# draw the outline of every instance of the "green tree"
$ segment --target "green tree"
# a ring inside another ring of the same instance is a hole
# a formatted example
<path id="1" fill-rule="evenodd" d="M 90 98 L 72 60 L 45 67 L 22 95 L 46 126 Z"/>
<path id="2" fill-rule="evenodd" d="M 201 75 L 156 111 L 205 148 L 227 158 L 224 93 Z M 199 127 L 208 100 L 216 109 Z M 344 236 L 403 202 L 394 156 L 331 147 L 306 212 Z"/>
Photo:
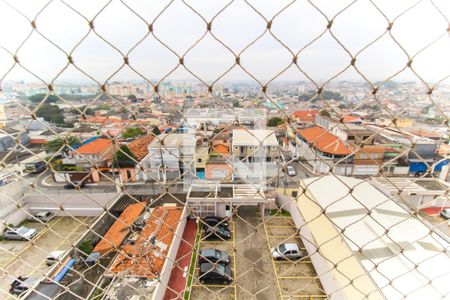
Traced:
<path id="1" fill-rule="evenodd" d="M 95 114 L 94 110 L 91 108 L 86 108 L 87 106 L 85 105 L 81 107 L 77 109 L 78 108 L 74 108 L 70 109 L 70 113 L 77 115 L 80 115 L 80 111 L 86 115 L 94 116 Z"/>
<path id="2" fill-rule="evenodd" d="M 141 128 L 137 127 L 130 127 L 125 130 L 125 131 L 122 135 L 123 138 L 131 138 L 142 135 L 145 133 Z"/>
<path id="3" fill-rule="evenodd" d="M 93 248 L 92 242 L 90 239 L 82 241 L 77 248 L 83 252 L 81 253 L 90 254 L 92 252 Z"/>
<path id="4" fill-rule="evenodd" d="M 39 94 L 33 95 L 28 97 L 29 100 L 35 103 L 38 103 L 42 101 L 47 95 L 48 94 L 41 93 Z M 53 103 L 59 100 L 59 98 L 54 95 L 49 95 L 45 102 L 46 103 Z"/>
<path id="5" fill-rule="evenodd" d="M 268 120 L 267 125 L 269 127 L 275 127 L 284 123 L 283 119 L 279 117 L 273 117 Z"/>
<path id="6" fill-rule="evenodd" d="M 108 104 L 104 103 L 103 103 L 99 105 L 98 104 L 97 109 L 102 110 L 110 110 L 111 108 Z"/>
<path id="7" fill-rule="evenodd" d="M 37 110 L 36 115 L 36 116 L 41 117 L 45 120 L 49 122 L 59 124 L 63 124 L 65 123 L 64 118 L 62 111 L 58 106 L 49 104 L 44 104 Z"/>
<path id="8" fill-rule="evenodd" d="M 130 150 L 126 145 L 121 145 L 118 151 L 114 154 L 113 167 L 117 168 L 118 167 L 134 167 L 137 163 L 136 159 L 132 152 Z"/>
<path id="9" fill-rule="evenodd" d="M 155 136 L 162 134 L 161 133 L 161 132 L 157 126 L 154 126 L 152 132 Z"/>
<path id="10" fill-rule="evenodd" d="M 329 110 L 323 109 L 320 111 L 320 115 L 323 116 L 327 117 L 331 117 L 330 113 L 327 111 Z"/>
<path id="11" fill-rule="evenodd" d="M 45 148 L 46 152 L 55 152 L 62 148 L 64 144 L 64 139 L 60 138 L 58 138 L 53 140 L 49 141 L 45 144 Z M 63 148 L 62 151 L 66 151 L 68 150 L 67 145 L 73 147 L 74 145 L 81 144 L 81 142 L 77 137 L 69 136 L 65 139 L 67 139 L 66 147 Z"/>

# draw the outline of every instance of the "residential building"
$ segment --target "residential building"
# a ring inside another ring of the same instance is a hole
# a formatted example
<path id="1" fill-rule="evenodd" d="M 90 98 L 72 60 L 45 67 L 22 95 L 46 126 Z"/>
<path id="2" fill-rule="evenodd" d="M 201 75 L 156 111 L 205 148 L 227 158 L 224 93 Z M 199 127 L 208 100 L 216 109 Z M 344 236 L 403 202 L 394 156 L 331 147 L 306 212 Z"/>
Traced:
<path id="1" fill-rule="evenodd" d="M 137 176 L 143 180 L 156 180 L 165 182 L 170 179 L 181 178 L 185 179 L 192 178 L 195 173 L 195 163 L 196 139 L 194 134 L 188 133 L 170 133 L 158 135 L 148 146 L 148 154 L 142 159 L 141 164 L 144 170 Z"/>
<path id="2" fill-rule="evenodd" d="M 278 166 L 275 161 L 279 158 L 281 153 L 280 150 L 281 147 L 278 142 L 274 130 L 269 130 L 257 129 L 253 130 L 243 129 L 234 129 L 232 133 L 232 142 L 231 149 L 234 172 L 234 178 L 239 178 L 242 180 L 257 180 L 261 181 L 267 177 L 272 177 L 276 175 L 278 171 Z"/>
<path id="3" fill-rule="evenodd" d="M 89 142 L 84 144 L 71 152 L 70 157 L 63 159 L 62 163 L 64 167 L 56 172 L 54 176 L 55 181 L 64 182 L 69 180 L 72 181 L 78 181 L 82 180 L 88 182 L 97 182 L 101 180 L 101 172 L 111 171 L 111 165 L 116 148 L 110 139 L 102 138 L 96 138 Z"/>
<path id="4" fill-rule="evenodd" d="M 97 167 L 107 167 L 108 161 L 112 159 L 113 155 L 115 152 L 115 147 L 110 139 L 102 138 L 98 138 L 89 143 L 85 144 L 71 152 L 71 156 L 76 166 L 80 167 L 89 168 L 96 166 Z"/>
<path id="5" fill-rule="evenodd" d="M 318 126 L 297 130 L 295 153 L 293 153 L 293 156 L 305 160 L 312 168 L 314 173 L 328 173 L 333 167 L 335 174 L 342 175 L 351 175 L 353 171 L 353 165 L 352 148 L 347 145 L 338 137 L 329 132 L 325 129 Z"/>
<path id="6" fill-rule="evenodd" d="M 293 114 L 293 118 L 297 123 L 300 127 L 306 127 L 312 125 L 314 125 L 315 121 L 315 116 L 319 114 L 320 112 L 321 111 L 314 109 L 310 109 L 312 110 L 299 110 L 294 112 Z"/>

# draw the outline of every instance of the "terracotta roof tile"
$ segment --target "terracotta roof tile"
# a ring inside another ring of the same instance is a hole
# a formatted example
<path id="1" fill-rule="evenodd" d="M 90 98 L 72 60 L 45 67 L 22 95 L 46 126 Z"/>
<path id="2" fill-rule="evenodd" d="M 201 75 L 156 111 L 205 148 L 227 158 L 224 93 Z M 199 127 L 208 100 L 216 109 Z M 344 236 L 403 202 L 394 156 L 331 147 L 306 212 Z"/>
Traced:
<path id="1" fill-rule="evenodd" d="M 338 155 L 347 155 L 351 153 L 351 149 L 341 140 L 336 136 L 330 133 L 321 127 L 316 126 L 314 127 L 298 130 L 298 133 L 309 143 L 313 144 L 315 148 L 325 153 L 333 154 Z"/>
<path id="2" fill-rule="evenodd" d="M 99 252 L 102 254 L 106 253 L 114 247 L 120 246 L 129 231 L 129 227 L 133 224 L 142 212 L 146 205 L 146 201 L 141 203 L 137 203 L 130 205 L 123 211 L 119 217 L 113 224 L 101 240 L 97 244 L 93 250 L 93 252 Z"/>
<path id="3" fill-rule="evenodd" d="M 112 141 L 109 139 L 100 138 L 91 142 L 80 147 L 74 151 L 78 154 L 96 154 L 102 152 L 108 148 L 112 146 Z"/>
<path id="4" fill-rule="evenodd" d="M 139 234 L 133 245 L 124 245 L 118 255 L 111 264 L 110 270 L 115 273 L 121 273 L 127 276 L 145 278 L 155 278 L 159 276 L 162 270 L 166 256 L 173 240 L 174 234 L 180 220 L 182 212 L 182 208 L 178 207 L 155 207 L 146 224 Z M 150 240 L 154 236 L 156 241 L 151 245 Z"/>
<path id="5" fill-rule="evenodd" d="M 148 145 L 153 141 L 154 137 L 153 135 L 147 135 L 145 136 L 137 139 L 132 142 L 127 146 L 134 155 L 138 161 L 142 160 L 148 153 Z"/>
<path id="6" fill-rule="evenodd" d="M 315 115 L 319 113 L 319 110 L 298 110 L 300 111 L 295 111 L 293 114 L 296 119 L 307 122 L 313 122 L 315 119 Z"/>

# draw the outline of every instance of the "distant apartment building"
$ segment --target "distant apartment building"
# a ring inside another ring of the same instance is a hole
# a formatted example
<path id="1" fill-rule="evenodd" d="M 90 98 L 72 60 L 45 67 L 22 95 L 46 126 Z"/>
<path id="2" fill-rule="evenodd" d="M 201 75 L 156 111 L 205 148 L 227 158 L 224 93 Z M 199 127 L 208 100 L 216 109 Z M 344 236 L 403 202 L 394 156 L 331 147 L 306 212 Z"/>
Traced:
<path id="1" fill-rule="evenodd" d="M 232 159 L 234 170 L 234 178 L 239 178 L 243 180 L 262 180 L 267 177 L 277 176 L 278 168 L 276 161 L 280 156 L 280 151 L 281 147 L 278 142 L 274 131 L 270 130 L 256 129 L 257 130 L 238 129 L 234 129 L 232 133 Z"/>

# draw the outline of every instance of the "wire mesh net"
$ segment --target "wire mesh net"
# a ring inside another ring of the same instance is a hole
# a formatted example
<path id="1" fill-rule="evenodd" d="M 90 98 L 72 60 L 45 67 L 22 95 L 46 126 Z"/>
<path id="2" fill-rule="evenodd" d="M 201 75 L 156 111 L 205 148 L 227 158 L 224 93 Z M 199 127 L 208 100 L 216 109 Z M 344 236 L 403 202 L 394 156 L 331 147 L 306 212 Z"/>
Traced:
<path id="1" fill-rule="evenodd" d="M 449 220 L 449 94 L 449 4 L 445 1 L 311 1 L 229 1 L 206 3 L 195 1 L 32 1 L 1 1 L 0 6 L 1 23 L 0 56 L 0 148 L 1 152 L 0 205 L 2 236 L 0 243 L 0 293 L 7 298 L 58 299 L 450 299 Z"/>

